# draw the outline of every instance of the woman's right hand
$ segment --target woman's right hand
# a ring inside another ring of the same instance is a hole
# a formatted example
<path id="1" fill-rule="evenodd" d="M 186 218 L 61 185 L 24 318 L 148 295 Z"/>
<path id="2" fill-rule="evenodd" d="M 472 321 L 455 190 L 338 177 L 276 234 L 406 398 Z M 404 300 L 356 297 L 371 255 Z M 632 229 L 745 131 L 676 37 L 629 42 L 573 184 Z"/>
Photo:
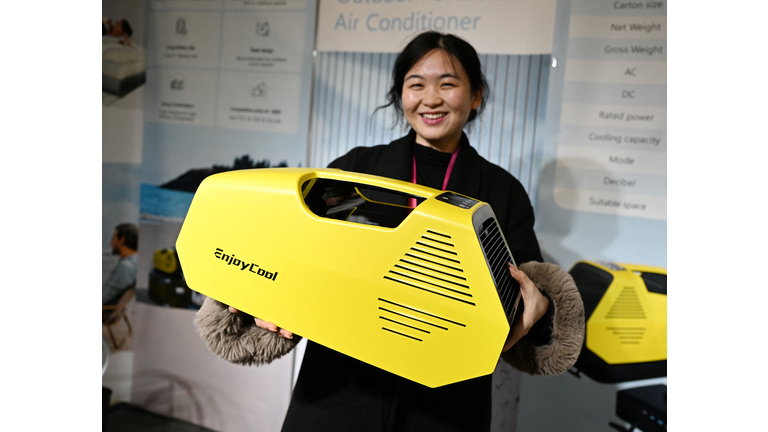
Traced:
<path id="1" fill-rule="evenodd" d="M 278 328 L 274 323 L 262 320 L 258 318 L 254 317 L 254 321 L 259 328 L 273 332 L 277 332 L 279 336 L 288 339 L 293 339 L 293 333 L 285 329 Z M 236 308 L 229 306 L 228 309 L 230 313 L 237 313 L 239 312 Z"/>

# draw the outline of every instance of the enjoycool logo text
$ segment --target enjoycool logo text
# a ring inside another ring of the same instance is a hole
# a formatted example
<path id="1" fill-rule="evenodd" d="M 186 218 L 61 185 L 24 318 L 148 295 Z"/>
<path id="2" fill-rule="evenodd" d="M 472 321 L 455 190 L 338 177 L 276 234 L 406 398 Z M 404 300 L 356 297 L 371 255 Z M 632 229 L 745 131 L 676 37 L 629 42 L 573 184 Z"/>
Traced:
<path id="1" fill-rule="evenodd" d="M 275 281 L 278 274 L 278 272 L 270 272 L 256 265 L 258 264 L 246 262 L 235 257 L 235 254 L 225 254 L 222 248 L 216 248 L 214 255 L 217 258 L 228 264 L 226 265 L 233 265 L 241 271 L 248 271 L 257 275 L 273 281 Z"/>

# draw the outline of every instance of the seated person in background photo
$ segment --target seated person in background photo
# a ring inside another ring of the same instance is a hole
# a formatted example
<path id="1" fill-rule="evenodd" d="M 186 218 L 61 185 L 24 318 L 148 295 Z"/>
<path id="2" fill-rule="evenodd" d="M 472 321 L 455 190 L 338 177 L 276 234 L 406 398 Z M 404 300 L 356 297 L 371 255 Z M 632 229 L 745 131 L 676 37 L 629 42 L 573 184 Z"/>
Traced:
<path id="1" fill-rule="evenodd" d="M 120 256 L 120 260 L 112 271 L 107 279 L 103 284 L 102 291 L 102 305 L 116 304 L 121 296 L 126 290 L 135 286 L 136 280 L 137 258 L 138 230 L 137 226 L 131 223 L 124 223 L 117 226 L 116 227 L 111 240 L 112 253 Z"/>

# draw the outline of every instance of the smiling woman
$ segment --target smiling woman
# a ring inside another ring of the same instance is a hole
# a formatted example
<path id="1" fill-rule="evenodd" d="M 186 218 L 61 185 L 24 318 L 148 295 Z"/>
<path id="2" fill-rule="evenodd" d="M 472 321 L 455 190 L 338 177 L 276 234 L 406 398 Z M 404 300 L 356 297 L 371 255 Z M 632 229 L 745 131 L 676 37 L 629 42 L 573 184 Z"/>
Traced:
<path id="1" fill-rule="evenodd" d="M 532 374 L 555 375 L 567 371 L 575 362 L 581 350 L 584 333 L 584 310 L 578 290 L 569 275 L 560 267 L 544 263 L 534 231 L 533 208 L 522 184 L 508 172 L 484 159 L 471 145 L 463 129 L 481 115 L 490 91 L 476 50 L 465 41 L 453 35 L 429 31 L 418 35 L 404 48 L 395 61 L 386 104 L 376 109 L 394 108 L 399 123 L 404 119 L 412 129 L 407 135 L 388 144 L 356 148 L 331 163 L 328 167 L 411 182 L 441 190 L 448 190 L 490 204 L 514 260 L 520 267 L 509 266 L 509 273 L 520 285 L 525 309 L 514 321 L 504 344 L 498 347 L 501 357 L 519 370 Z M 490 431 L 493 378 L 488 375 L 434 388 L 427 387 L 344 355 L 310 340 L 307 344 L 300 372 L 282 430 L 286 432 L 304 431 L 438 431 L 449 432 Z M 256 347 L 247 362 L 268 362 L 286 353 L 285 345 L 298 342 L 290 330 L 262 320 L 241 320 L 229 312 L 239 313 L 209 298 L 198 313 L 198 325 L 210 344 L 218 346 L 222 357 L 243 351 L 241 347 Z M 225 334 L 244 336 L 225 348 L 219 343 Z M 253 325 L 264 332 L 248 340 Z M 230 327 L 221 323 L 250 323 Z M 332 240 L 326 253 L 334 253 Z M 360 245 L 374 249 L 378 245 Z M 300 298 L 285 301 L 302 302 Z M 320 327 L 328 322 L 316 322 Z"/>

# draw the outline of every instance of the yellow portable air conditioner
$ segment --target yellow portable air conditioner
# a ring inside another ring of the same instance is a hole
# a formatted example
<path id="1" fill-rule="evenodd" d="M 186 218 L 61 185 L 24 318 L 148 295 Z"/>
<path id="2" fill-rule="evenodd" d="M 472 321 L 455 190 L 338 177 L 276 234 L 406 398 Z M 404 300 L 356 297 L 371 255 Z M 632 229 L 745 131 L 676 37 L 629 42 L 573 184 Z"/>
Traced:
<path id="1" fill-rule="evenodd" d="M 520 286 L 510 275 L 506 263 L 514 262 L 490 205 L 467 197 L 388 178 L 329 169 L 276 168 L 231 171 L 210 176 L 202 182 L 193 199 L 176 244 L 189 288 L 340 352 L 431 388 L 493 373 L 520 301 Z"/>
<path id="2" fill-rule="evenodd" d="M 586 334 L 582 351 L 575 365 L 577 370 L 602 383 L 615 383 L 667 376 L 667 269 L 651 266 L 601 261 L 580 261 L 573 266 L 569 272 L 575 281 L 584 302 L 586 320 Z"/>

